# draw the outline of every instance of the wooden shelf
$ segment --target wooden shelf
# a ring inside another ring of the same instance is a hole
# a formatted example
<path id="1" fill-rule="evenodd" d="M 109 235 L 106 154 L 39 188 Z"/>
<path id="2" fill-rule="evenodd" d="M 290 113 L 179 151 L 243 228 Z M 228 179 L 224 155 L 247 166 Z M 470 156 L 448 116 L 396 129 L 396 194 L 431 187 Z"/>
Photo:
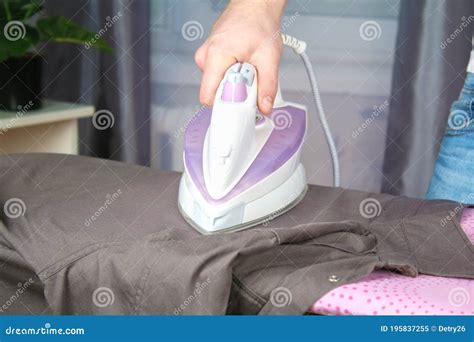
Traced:
<path id="1" fill-rule="evenodd" d="M 79 141 L 78 134 L 78 119 L 93 116 L 95 110 L 94 106 L 53 101 L 45 101 L 42 108 L 38 110 L 11 112 L 0 111 L 0 154 L 23 153 L 54 153 L 77 154 Z"/>
<path id="2" fill-rule="evenodd" d="M 38 110 L 27 111 L 23 114 L 20 112 L 10 112 L 0 111 L 0 131 L 8 129 L 30 126 L 76 119 L 93 116 L 94 111 L 94 107 L 89 105 L 76 104 L 56 101 L 45 101 L 42 108 Z"/>

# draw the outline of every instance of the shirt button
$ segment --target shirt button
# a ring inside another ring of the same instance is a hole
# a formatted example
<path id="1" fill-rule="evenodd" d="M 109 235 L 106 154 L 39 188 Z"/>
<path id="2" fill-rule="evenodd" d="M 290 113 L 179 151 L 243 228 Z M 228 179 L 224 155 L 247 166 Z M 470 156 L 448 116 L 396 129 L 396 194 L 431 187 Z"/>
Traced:
<path id="1" fill-rule="evenodd" d="M 329 281 L 332 282 L 338 282 L 340 279 L 340 277 L 336 275 L 330 275 L 328 278 Z"/>

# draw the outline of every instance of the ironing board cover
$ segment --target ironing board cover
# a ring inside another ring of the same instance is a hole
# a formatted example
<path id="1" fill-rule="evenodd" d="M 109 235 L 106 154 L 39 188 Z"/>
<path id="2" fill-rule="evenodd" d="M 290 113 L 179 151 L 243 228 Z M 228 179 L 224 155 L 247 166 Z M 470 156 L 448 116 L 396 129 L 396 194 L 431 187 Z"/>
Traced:
<path id="1" fill-rule="evenodd" d="M 342 286 L 334 289 L 321 298 L 312 306 L 311 311 L 315 313 L 336 315 L 474 315 L 474 280 L 458 278 L 451 278 L 423 275 L 413 278 L 386 271 L 376 271 L 358 282 Z M 466 208 L 463 212 L 461 224 L 463 229 L 470 241 L 474 244 L 474 208 Z"/>

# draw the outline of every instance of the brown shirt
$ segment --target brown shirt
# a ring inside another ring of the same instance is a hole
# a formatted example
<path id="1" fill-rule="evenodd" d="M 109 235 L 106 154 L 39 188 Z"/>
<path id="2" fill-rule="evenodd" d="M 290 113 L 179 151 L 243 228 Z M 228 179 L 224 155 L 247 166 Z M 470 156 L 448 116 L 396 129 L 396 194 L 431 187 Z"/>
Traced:
<path id="1" fill-rule="evenodd" d="M 441 276 L 474 278 L 474 250 L 459 225 L 462 208 L 455 203 L 446 201 L 429 201 L 337 188 L 311 186 L 303 201 L 291 211 L 265 224 L 245 231 L 202 237 L 185 223 L 177 209 L 177 193 L 180 174 L 155 170 L 101 159 L 53 154 L 31 154 L 0 157 L 0 202 L 2 206 L 14 198 L 20 205 L 20 215 L 1 211 L 0 239 L 0 277 L 5 286 L 0 286 L 0 300 L 10 297 L 17 283 L 32 277 L 33 284 L 22 299 L 36 313 L 38 306 L 56 314 L 302 314 L 316 300 L 335 287 L 356 281 L 379 267 L 412 276 L 422 273 Z M 26 309 L 18 306 L 16 313 L 29 313 Z M 13 306 L 4 313 L 13 313 Z"/>

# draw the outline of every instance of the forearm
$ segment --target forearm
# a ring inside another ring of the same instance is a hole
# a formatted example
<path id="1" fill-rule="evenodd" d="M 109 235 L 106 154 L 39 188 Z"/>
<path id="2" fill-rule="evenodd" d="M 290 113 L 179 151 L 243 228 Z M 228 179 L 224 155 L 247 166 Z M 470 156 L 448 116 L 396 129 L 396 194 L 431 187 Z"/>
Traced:
<path id="1" fill-rule="evenodd" d="M 247 5 L 253 7 L 261 7 L 262 9 L 266 9 L 269 13 L 282 14 L 286 5 L 287 1 L 288 0 L 230 0 L 228 6 L 239 5 Z"/>
<path id="2" fill-rule="evenodd" d="M 238 10 L 246 8 L 250 8 L 254 11 L 261 14 L 262 16 L 269 17 L 279 22 L 283 14 L 287 1 L 288 0 L 267 0 L 269 1 L 261 0 L 230 0 L 227 8 L 233 10 Z"/>

